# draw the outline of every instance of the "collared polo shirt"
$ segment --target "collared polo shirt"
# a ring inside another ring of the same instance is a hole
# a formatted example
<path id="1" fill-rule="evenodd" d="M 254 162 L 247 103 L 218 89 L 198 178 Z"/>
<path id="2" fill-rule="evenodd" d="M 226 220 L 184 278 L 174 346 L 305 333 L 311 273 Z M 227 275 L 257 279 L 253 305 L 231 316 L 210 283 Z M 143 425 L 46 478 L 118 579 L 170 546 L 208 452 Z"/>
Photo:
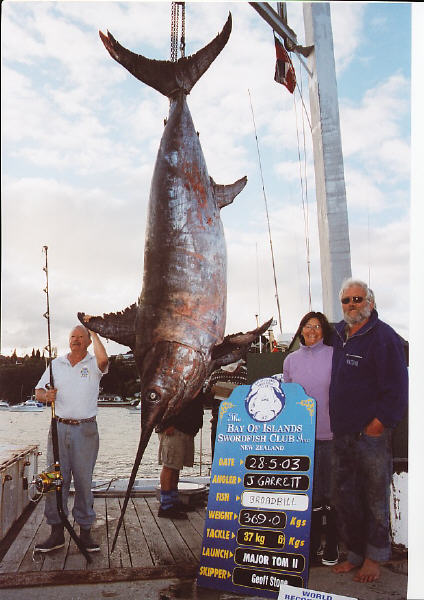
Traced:
<path id="1" fill-rule="evenodd" d="M 55 411 L 57 416 L 62 418 L 77 419 L 83 419 L 92 417 L 97 414 L 97 404 L 99 392 L 99 384 L 102 376 L 107 373 L 108 369 L 103 372 L 98 368 L 96 357 L 88 353 L 84 358 L 73 366 L 72 366 L 66 355 L 53 359 L 52 366 L 54 386 L 57 390 L 55 406 Z M 36 386 L 36 389 L 43 388 L 50 382 L 50 374 L 48 368 L 44 373 Z"/>

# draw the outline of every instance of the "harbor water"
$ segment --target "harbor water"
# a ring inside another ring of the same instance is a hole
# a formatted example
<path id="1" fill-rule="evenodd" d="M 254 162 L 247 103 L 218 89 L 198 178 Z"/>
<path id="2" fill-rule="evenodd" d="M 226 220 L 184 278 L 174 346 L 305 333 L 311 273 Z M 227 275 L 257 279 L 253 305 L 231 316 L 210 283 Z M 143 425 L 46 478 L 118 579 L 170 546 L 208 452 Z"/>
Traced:
<path id="1" fill-rule="evenodd" d="M 140 412 L 125 407 L 99 407 L 97 418 L 100 440 L 100 447 L 93 480 L 106 480 L 129 477 L 136 454 L 140 432 Z M 51 419 L 51 413 L 50 408 L 46 408 L 41 412 L 14 412 L 6 410 L 0 411 L 0 444 L 18 444 L 24 447 L 33 444 L 38 444 L 41 455 L 39 461 L 39 470 L 44 469 L 46 465 L 46 454 L 47 436 Z M 203 428 L 195 438 L 195 462 L 192 468 L 185 467 L 181 472 L 181 476 L 209 475 L 211 465 L 210 422 L 211 415 L 210 410 L 205 410 L 203 424 Z M 161 468 L 158 462 L 158 436 L 154 432 L 145 451 L 138 473 L 138 478 L 147 477 L 158 478 Z"/>

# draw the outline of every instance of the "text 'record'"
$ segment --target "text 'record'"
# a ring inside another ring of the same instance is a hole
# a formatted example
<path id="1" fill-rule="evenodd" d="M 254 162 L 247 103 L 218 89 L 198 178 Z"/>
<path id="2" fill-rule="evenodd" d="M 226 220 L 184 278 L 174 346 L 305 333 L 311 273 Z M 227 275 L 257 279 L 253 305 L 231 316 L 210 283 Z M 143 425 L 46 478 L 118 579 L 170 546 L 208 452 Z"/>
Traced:
<path id="1" fill-rule="evenodd" d="M 268 377 L 257 381 L 250 386 L 245 385 L 237 387 L 228 399 L 220 403 L 215 450 L 197 583 L 201 586 L 243 594 L 258 595 L 259 589 L 261 597 L 277 598 L 281 583 L 300 588 L 307 585 L 309 562 L 309 542 L 312 500 L 316 411 L 315 400 L 307 396 L 301 385 L 280 383 L 276 379 Z"/>
<path id="2" fill-rule="evenodd" d="M 287 585 L 282 585 L 279 593 L 278 600 L 358 600 L 358 598 L 343 596 L 327 592 L 322 592 L 308 589 L 308 590 L 303 589 L 301 593 L 297 588 Z"/>

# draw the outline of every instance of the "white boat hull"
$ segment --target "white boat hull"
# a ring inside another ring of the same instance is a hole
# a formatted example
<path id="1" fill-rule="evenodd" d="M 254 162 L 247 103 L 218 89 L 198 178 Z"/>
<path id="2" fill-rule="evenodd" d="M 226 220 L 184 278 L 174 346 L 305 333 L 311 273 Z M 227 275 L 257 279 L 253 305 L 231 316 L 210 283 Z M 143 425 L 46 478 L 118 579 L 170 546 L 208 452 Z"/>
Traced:
<path id="1" fill-rule="evenodd" d="M 16 405 L 18 406 L 13 406 L 9 408 L 9 411 L 16 412 L 42 412 L 44 409 L 44 407 L 28 407 L 22 406 Z"/>

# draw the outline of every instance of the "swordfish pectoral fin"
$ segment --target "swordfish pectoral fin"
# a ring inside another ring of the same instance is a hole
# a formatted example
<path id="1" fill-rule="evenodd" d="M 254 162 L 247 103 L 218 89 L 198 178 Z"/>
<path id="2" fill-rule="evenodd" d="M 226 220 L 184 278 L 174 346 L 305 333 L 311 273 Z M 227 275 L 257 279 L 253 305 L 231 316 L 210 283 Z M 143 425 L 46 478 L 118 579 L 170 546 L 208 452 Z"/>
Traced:
<path id="1" fill-rule="evenodd" d="M 268 329 L 272 322 L 272 318 L 259 327 L 251 331 L 244 333 L 231 334 L 225 337 L 222 343 L 214 347 L 212 351 L 211 357 L 213 361 L 213 369 L 229 364 L 236 361 L 241 358 L 245 358 L 247 352 L 251 344 Z"/>
<path id="2" fill-rule="evenodd" d="M 214 192 L 218 207 L 221 208 L 228 205 L 232 203 L 234 199 L 244 188 L 247 182 L 247 177 L 245 176 L 232 184 L 224 185 L 216 184 L 211 176 L 210 179 Z"/>
<path id="3" fill-rule="evenodd" d="M 206 46 L 191 56 L 181 58 L 175 62 L 150 59 L 132 52 L 121 45 L 109 31 L 106 36 L 99 30 L 100 38 L 111 56 L 115 60 L 127 69 L 136 78 L 168 97 L 180 90 L 188 93 L 225 46 L 230 36 L 232 25 L 231 12 L 226 23 L 220 33 Z"/>
<path id="4" fill-rule="evenodd" d="M 121 312 L 105 314 L 101 317 L 97 316 L 91 317 L 88 321 L 84 321 L 85 313 L 79 312 L 77 316 L 80 322 L 89 329 L 99 334 L 103 337 L 110 339 L 133 349 L 135 345 L 135 323 L 137 308 L 135 303 Z"/>

